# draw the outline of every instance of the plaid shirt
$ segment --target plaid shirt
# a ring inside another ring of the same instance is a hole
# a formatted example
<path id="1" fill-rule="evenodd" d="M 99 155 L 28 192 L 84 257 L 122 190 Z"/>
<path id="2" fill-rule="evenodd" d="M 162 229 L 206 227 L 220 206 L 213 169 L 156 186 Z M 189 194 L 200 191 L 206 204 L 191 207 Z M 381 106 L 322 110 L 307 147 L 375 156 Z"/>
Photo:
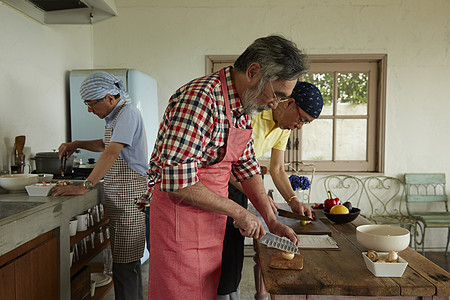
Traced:
<path id="1" fill-rule="evenodd" d="M 175 191 L 194 184 L 199 181 L 198 174 L 198 168 L 203 168 L 221 161 L 225 155 L 228 132 L 228 125 L 224 100 L 218 72 L 194 80 L 177 90 L 171 98 L 165 112 L 164 118 L 160 125 L 157 140 L 150 161 L 149 176 L 156 183 L 161 181 L 161 190 L 168 192 Z M 239 182 L 260 173 L 259 165 L 255 157 L 252 138 L 247 145 L 242 155 L 232 168 L 232 172 Z M 238 128 L 247 129 L 251 128 L 252 118 L 242 114 L 243 109 L 238 95 L 232 82 L 230 72 L 232 67 L 226 67 L 225 72 L 229 93 L 230 104 L 234 126 Z"/>

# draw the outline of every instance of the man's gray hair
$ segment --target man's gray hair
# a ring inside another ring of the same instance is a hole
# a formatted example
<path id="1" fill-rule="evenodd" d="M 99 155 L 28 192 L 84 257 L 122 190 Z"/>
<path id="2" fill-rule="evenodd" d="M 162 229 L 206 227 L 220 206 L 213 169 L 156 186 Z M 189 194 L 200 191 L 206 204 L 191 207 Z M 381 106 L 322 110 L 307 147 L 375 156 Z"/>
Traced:
<path id="1" fill-rule="evenodd" d="M 279 35 L 273 35 L 261 38 L 254 41 L 237 59 L 234 65 L 234 67 L 237 71 L 245 73 L 248 67 L 253 63 L 259 63 L 261 67 L 261 83 L 263 83 L 280 79 L 283 80 L 292 80 L 299 79 L 302 75 L 306 74 L 309 68 L 309 61 L 307 55 L 297 48 L 296 44 Z"/>

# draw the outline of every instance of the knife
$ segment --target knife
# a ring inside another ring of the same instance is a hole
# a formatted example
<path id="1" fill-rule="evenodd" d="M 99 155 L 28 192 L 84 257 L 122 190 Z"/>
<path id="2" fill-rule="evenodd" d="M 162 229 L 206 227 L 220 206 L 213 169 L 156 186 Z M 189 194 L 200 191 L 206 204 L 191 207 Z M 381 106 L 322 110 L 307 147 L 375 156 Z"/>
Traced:
<path id="1" fill-rule="evenodd" d="M 306 216 L 302 215 L 289 211 L 278 208 L 278 212 L 279 216 L 287 217 L 288 218 L 300 220 L 312 221 L 314 220 Z"/>
<path id="2" fill-rule="evenodd" d="M 274 248 L 287 252 L 295 253 L 296 254 L 300 254 L 300 252 L 297 246 L 291 241 L 285 237 L 283 237 L 273 234 L 269 232 L 265 232 L 267 233 L 259 240 L 260 243 L 265 245 L 268 247 Z M 235 228 L 241 228 L 234 220 L 233 224 Z"/>
<path id="3" fill-rule="evenodd" d="M 286 252 L 292 252 L 290 253 L 300 254 L 300 252 L 298 248 L 293 242 L 286 238 L 267 232 L 259 241 L 260 243 L 265 245 L 269 247 L 275 248 Z"/>

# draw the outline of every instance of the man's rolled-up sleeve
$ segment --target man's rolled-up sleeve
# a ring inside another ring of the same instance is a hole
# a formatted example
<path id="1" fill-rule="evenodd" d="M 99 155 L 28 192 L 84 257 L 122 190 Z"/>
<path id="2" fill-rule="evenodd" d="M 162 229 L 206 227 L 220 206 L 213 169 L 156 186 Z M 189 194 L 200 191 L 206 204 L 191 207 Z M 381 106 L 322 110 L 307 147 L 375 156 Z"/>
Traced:
<path id="1" fill-rule="evenodd" d="M 236 164 L 233 165 L 232 170 L 233 175 L 237 180 L 239 182 L 243 181 L 261 173 L 260 167 L 255 155 L 254 150 L 254 143 L 251 138 L 245 149 L 242 155 Z"/>
<path id="2" fill-rule="evenodd" d="M 198 174 L 197 164 L 194 162 L 190 162 L 167 167 L 162 169 L 161 180 L 161 190 L 168 192 L 172 192 L 194 184 L 199 181 Z"/>

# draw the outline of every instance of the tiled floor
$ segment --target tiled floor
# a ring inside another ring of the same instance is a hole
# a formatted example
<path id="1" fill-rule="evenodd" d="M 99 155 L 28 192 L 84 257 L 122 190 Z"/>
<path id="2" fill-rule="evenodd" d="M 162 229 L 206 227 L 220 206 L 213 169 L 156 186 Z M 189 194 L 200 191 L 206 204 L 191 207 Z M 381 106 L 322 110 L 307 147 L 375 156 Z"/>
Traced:
<path id="1" fill-rule="evenodd" d="M 245 246 L 245 254 L 244 265 L 241 283 L 241 300 L 254 300 L 255 289 L 253 270 L 254 263 L 253 258 L 253 254 L 254 254 L 252 246 Z M 434 262 L 444 269 L 450 271 L 449 264 L 450 266 L 450 257 L 444 256 L 444 252 L 429 252 L 431 253 L 426 253 L 426 257 Z M 147 299 L 148 289 L 148 261 L 142 265 L 143 275 L 144 299 Z M 112 289 L 104 299 L 109 300 L 114 300 L 114 292 Z"/>

